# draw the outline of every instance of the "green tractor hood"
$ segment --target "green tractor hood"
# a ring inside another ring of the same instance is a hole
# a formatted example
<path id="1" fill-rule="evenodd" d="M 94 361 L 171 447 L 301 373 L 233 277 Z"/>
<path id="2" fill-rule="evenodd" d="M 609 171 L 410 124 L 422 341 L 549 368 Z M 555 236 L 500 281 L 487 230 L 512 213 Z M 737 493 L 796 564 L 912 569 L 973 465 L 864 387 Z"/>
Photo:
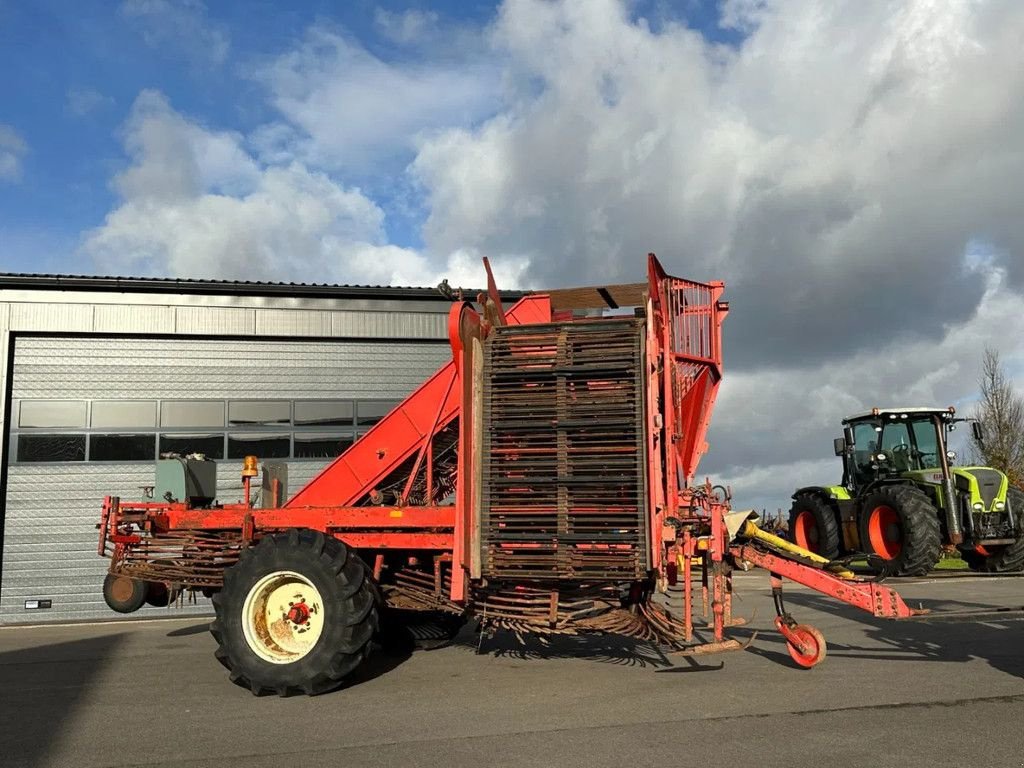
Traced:
<path id="1" fill-rule="evenodd" d="M 951 471 L 956 489 L 967 497 L 972 510 L 976 512 L 1001 512 L 1005 509 L 1009 483 L 1005 473 L 990 467 L 952 467 Z M 945 508 L 945 501 L 943 497 L 942 474 L 939 468 L 902 472 L 901 475 L 917 483 L 935 485 L 939 503 Z"/>

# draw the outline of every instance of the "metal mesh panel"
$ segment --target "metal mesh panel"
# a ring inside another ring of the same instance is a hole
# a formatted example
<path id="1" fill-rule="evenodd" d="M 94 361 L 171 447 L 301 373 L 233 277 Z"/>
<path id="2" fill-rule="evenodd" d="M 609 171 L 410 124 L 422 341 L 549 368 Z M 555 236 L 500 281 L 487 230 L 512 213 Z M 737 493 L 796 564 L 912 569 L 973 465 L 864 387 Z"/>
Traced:
<path id="1" fill-rule="evenodd" d="M 644 459 L 642 369 L 642 322 L 630 319 L 497 328 L 485 344 L 483 399 L 482 492 L 482 559 L 484 576 L 574 580 L 629 579 L 641 576 L 647 568 L 648 558 L 644 503 Z"/>

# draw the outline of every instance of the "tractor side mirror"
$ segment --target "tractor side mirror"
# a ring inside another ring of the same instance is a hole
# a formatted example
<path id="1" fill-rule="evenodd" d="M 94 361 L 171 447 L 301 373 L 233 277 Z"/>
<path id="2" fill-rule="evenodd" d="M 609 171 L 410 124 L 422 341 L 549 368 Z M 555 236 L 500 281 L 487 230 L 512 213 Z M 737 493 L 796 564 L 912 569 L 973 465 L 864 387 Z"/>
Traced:
<path id="1" fill-rule="evenodd" d="M 853 449 L 856 443 L 854 435 L 854 431 L 852 427 L 848 426 L 844 428 L 844 433 L 845 447 L 848 449 Z"/>
<path id="2" fill-rule="evenodd" d="M 844 456 L 846 449 L 846 440 L 844 437 L 834 438 L 834 452 L 836 456 Z"/>
<path id="3" fill-rule="evenodd" d="M 975 440 L 980 443 L 983 442 L 984 438 L 983 428 L 980 422 L 976 421 L 971 421 L 972 434 Z"/>

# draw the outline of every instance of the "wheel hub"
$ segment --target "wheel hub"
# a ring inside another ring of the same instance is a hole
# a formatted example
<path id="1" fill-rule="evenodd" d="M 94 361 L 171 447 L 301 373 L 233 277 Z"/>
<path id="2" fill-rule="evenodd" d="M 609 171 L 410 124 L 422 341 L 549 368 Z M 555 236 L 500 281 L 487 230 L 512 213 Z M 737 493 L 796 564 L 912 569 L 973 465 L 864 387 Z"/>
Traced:
<path id="1" fill-rule="evenodd" d="M 110 591 L 113 598 L 118 601 L 123 602 L 130 600 L 134 592 L 134 586 L 132 578 L 120 575 L 113 581 Z"/>
<path id="2" fill-rule="evenodd" d="M 305 625 L 309 623 L 310 614 L 310 610 L 304 601 L 299 603 L 292 603 L 285 616 L 287 620 L 296 625 Z"/>

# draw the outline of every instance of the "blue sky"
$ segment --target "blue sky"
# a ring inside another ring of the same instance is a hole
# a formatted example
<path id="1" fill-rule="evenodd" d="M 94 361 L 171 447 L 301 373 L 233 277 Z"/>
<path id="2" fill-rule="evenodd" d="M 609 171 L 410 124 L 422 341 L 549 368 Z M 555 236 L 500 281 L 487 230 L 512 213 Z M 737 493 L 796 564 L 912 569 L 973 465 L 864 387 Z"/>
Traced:
<path id="1" fill-rule="evenodd" d="M 497 14 L 493 2 L 397 2 L 393 0 L 278 2 L 255 0 L 204 5 L 196 0 L 135 0 L 123 3 L 40 0 L 31 3 L 0 0 L 0 67 L 7 75 L 0 79 L 0 123 L 12 127 L 28 147 L 21 155 L 19 179 L 0 183 L 0 269 L 11 271 L 93 272 L 96 266 L 78 250 L 82 233 L 99 226 L 118 200 L 110 180 L 126 163 L 123 128 L 134 100 L 147 88 L 164 94 L 174 109 L 209 127 L 247 133 L 278 117 L 268 100 L 265 85 L 254 79 L 253 71 L 296 45 L 311 27 L 329 28 L 349 37 L 384 62 L 400 62 L 424 56 L 425 51 L 398 46 L 381 31 L 381 14 L 399 15 L 418 12 L 436 16 L 436 24 L 484 30 Z M 380 175 L 361 170 L 344 178 L 366 188 L 386 212 L 388 241 L 401 246 L 421 247 L 423 211 L 396 175 L 412 157 L 407 147 L 394 147 L 394 163 L 382 163 Z M 719 28 L 716 3 L 650 1 L 629 4 L 631 19 L 645 18 L 656 29 L 670 18 L 700 29 L 710 39 L 734 43 L 736 32 Z M 168 20 L 176 13 L 190 20 L 176 28 Z M 396 186 L 403 192 L 400 202 L 393 199 Z"/>

